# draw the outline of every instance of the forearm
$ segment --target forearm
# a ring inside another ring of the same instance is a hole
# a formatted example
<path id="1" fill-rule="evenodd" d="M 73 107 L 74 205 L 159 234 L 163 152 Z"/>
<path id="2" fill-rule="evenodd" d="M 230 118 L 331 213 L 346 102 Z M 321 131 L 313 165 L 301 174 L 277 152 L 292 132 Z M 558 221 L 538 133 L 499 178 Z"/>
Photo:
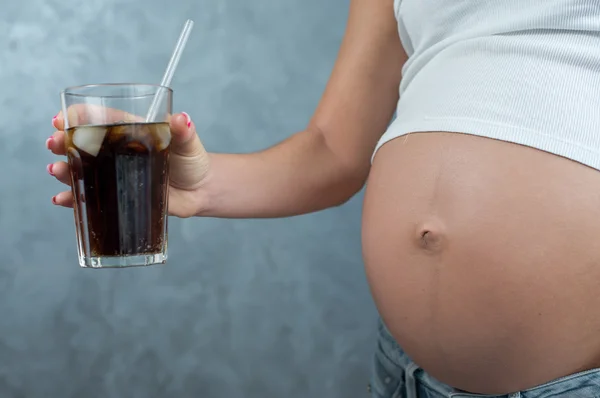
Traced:
<path id="1" fill-rule="evenodd" d="M 313 212 L 343 203 L 360 190 L 367 178 L 372 154 L 377 142 L 385 130 L 396 107 L 402 67 L 408 56 L 403 50 L 397 32 L 397 22 L 394 17 L 393 0 L 374 1 L 366 0 L 351 0 L 351 4 L 346 33 L 334 68 L 324 93 L 306 131 L 296 134 L 278 145 L 258 153 L 243 155 L 212 154 L 208 177 L 200 190 L 202 207 L 198 215 L 236 218 L 281 217 Z"/>
<path id="2" fill-rule="evenodd" d="M 250 154 L 211 154 L 210 173 L 201 190 L 204 206 L 197 214 L 201 216 L 235 218 L 270 218 L 292 216 L 316 211 L 342 204 L 360 190 L 364 183 L 368 170 L 357 170 L 342 164 L 329 148 L 323 135 L 317 131 L 305 131 L 296 134 L 284 141 L 264 151 Z"/>

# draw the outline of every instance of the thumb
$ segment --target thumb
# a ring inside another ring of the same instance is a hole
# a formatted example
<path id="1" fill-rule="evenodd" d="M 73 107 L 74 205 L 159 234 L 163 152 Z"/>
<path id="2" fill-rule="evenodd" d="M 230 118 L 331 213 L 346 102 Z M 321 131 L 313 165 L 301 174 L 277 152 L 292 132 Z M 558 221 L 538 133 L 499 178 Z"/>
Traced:
<path id="1" fill-rule="evenodd" d="M 204 155 L 206 152 L 195 129 L 195 125 L 188 114 L 183 112 L 175 115 L 171 119 L 170 124 L 171 134 L 172 132 L 171 149 L 172 152 L 185 157 L 192 157 L 202 155 Z"/>

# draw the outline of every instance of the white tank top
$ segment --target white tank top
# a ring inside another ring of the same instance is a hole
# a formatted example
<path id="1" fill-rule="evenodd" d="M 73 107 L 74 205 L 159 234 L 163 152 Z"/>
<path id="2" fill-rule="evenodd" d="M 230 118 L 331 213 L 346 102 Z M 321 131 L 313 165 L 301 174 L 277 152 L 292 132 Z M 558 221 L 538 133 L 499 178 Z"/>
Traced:
<path id="1" fill-rule="evenodd" d="M 380 140 L 376 148 L 395 138 L 412 132 L 443 131 L 472 134 L 529 146 L 572 159 L 600 170 L 600 0 L 396 0 L 394 5 L 401 41 L 409 57 L 404 66 L 396 117 Z"/>

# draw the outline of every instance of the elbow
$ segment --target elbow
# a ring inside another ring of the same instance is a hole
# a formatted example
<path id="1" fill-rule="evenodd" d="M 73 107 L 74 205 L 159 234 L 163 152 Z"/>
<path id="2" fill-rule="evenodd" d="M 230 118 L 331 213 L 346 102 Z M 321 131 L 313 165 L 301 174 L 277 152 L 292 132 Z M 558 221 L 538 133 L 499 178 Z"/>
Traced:
<path id="1" fill-rule="evenodd" d="M 360 192 L 365 185 L 368 176 L 369 168 L 357 171 L 356 169 L 348 171 L 341 180 L 336 190 L 338 194 L 334 195 L 336 200 L 333 201 L 332 207 L 338 207 L 343 205 L 352 199 L 356 194 Z"/>
<path id="2" fill-rule="evenodd" d="M 360 192 L 360 189 L 350 193 L 352 194 L 345 195 L 341 197 L 336 201 L 334 201 L 330 207 L 334 208 L 336 207 L 340 207 L 344 205 L 348 202 L 359 192 Z"/>
<path id="3" fill-rule="evenodd" d="M 318 139 L 319 146 L 324 152 L 326 161 L 321 164 L 325 164 L 328 170 L 324 173 L 320 170 L 320 174 L 328 176 L 321 180 L 325 184 L 321 185 L 322 193 L 327 196 L 327 207 L 335 207 L 343 205 L 356 195 L 365 185 L 371 166 L 371 150 L 366 151 L 362 148 L 359 150 L 351 149 L 357 145 L 342 148 L 332 145 L 326 134 L 320 129 L 316 125 L 312 125 L 308 130 L 314 134 Z"/>

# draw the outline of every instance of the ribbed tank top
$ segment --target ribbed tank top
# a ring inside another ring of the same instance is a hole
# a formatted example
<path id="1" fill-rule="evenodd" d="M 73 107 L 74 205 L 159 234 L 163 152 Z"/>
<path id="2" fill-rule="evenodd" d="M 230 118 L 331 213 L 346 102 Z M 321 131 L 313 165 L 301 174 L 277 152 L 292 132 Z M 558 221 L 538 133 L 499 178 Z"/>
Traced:
<path id="1" fill-rule="evenodd" d="M 529 146 L 574 160 L 600 170 L 600 0 L 395 0 L 394 7 L 401 41 L 409 57 L 403 67 L 396 116 L 378 143 L 376 150 L 391 139 L 414 132 L 443 131 L 471 134 Z"/>

